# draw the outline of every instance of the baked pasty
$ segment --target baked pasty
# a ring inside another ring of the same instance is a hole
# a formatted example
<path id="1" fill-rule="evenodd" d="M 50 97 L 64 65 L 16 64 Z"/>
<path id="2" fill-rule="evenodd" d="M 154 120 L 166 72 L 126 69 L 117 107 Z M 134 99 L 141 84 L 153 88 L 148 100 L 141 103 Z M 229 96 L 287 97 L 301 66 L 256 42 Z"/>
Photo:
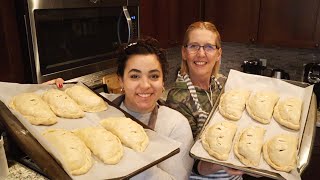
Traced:
<path id="1" fill-rule="evenodd" d="M 276 92 L 260 91 L 261 92 L 252 93 L 249 98 L 246 104 L 246 108 L 249 115 L 255 120 L 261 123 L 266 124 L 270 123 L 274 107 L 277 102 L 279 98 L 279 96 Z"/>
<path id="2" fill-rule="evenodd" d="M 84 128 L 76 130 L 74 132 L 86 145 L 92 152 L 95 155 L 106 164 L 117 164 L 121 159 L 123 155 L 123 147 L 118 137 L 114 135 L 113 134 L 102 127 L 86 127 L 88 128 Z"/>
<path id="3" fill-rule="evenodd" d="M 93 162 L 90 151 L 82 141 L 75 135 L 71 132 L 63 129 L 50 129 L 42 133 L 43 137 L 53 146 L 58 153 L 61 158 L 62 159 L 59 159 L 68 172 L 69 172 L 73 175 L 79 175 L 84 174 L 89 171 L 93 164 Z"/>
<path id="4" fill-rule="evenodd" d="M 57 118 L 48 105 L 42 100 L 40 96 L 34 93 L 23 93 L 16 96 L 14 96 L 9 105 L 9 107 L 21 113 L 31 124 L 36 125 L 51 125 L 56 123 L 57 122 Z"/>
<path id="5" fill-rule="evenodd" d="M 111 117 L 100 121 L 100 124 L 109 131 L 116 135 L 120 140 L 122 144 L 134 150 L 139 152 L 143 152 L 146 148 L 149 142 L 149 139 L 147 135 L 142 126 L 137 123 L 129 118 L 123 117 Z"/>
<path id="6" fill-rule="evenodd" d="M 276 136 L 271 139 L 263 145 L 263 155 L 265 160 L 270 166 L 279 171 L 282 171 L 289 172 L 296 167 L 297 150 L 298 140 L 297 138 L 291 135 L 286 134 L 283 134 Z"/>
<path id="7" fill-rule="evenodd" d="M 302 106 L 302 102 L 301 99 L 292 97 L 293 98 L 288 98 L 281 100 L 279 100 L 274 109 L 274 113 L 273 114 L 275 120 L 280 124 L 288 128 L 295 130 L 299 130 L 300 128 L 300 118 Z"/>
<path id="8" fill-rule="evenodd" d="M 255 167 L 259 165 L 260 160 L 261 156 L 261 152 L 263 144 L 265 129 L 261 127 L 255 126 L 250 126 L 242 131 L 239 136 L 235 143 L 234 148 L 234 153 L 243 164 L 250 167 Z"/>
<path id="9" fill-rule="evenodd" d="M 201 139 L 202 139 L 202 145 L 207 152 L 212 156 L 219 160 L 223 161 L 228 159 L 232 144 L 233 139 L 237 129 L 236 125 L 230 122 L 224 121 L 225 122 L 220 122 L 213 125 L 207 128 L 204 132 Z"/>
<path id="10" fill-rule="evenodd" d="M 237 89 L 236 89 L 225 92 L 222 96 L 221 95 L 219 106 L 219 111 L 221 115 L 228 119 L 233 120 L 239 120 L 241 117 L 245 107 L 246 102 L 250 94 L 250 91 Z"/>
<path id="11" fill-rule="evenodd" d="M 100 97 L 87 88 L 83 86 L 79 85 L 75 85 L 71 87 L 66 89 L 65 92 L 80 106 L 83 111 L 88 112 L 98 112 L 103 111 L 107 109 L 107 105 L 105 101 Z"/>
<path id="12" fill-rule="evenodd" d="M 60 117 L 67 118 L 81 118 L 85 116 L 84 112 L 81 109 L 74 100 L 69 97 L 66 93 L 60 90 L 56 89 L 50 89 L 44 93 L 42 97 L 45 102 L 47 102 L 50 107 L 55 114 Z"/>

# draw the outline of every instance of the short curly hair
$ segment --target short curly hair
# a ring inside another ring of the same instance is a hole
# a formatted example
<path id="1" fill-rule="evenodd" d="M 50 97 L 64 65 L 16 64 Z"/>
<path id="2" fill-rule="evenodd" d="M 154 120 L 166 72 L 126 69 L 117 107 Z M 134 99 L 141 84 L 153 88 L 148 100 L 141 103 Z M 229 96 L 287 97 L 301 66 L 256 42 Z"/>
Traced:
<path id="1" fill-rule="evenodd" d="M 159 44 L 157 40 L 149 37 L 144 39 L 140 39 L 136 41 L 128 43 L 129 44 L 124 44 L 119 48 L 118 53 L 118 62 L 117 60 L 118 65 L 117 72 L 118 76 L 123 77 L 124 75 L 124 70 L 126 66 L 128 60 L 131 56 L 136 55 L 149 55 L 149 54 L 153 55 L 153 54 L 157 56 L 157 60 L 158 60 L 161 66 L 163 77 L 163 81 L 167 80 L 166 79 L 167 69 L 167 59 L 165 51 L 159 47 Z"/>

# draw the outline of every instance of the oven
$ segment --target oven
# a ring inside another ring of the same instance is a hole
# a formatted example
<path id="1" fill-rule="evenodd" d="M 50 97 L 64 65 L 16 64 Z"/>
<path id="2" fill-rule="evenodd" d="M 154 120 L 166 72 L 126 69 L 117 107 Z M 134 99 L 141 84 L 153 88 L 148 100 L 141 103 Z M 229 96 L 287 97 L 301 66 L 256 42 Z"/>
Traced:
<path id="1" fill-rule="evenodd" d="M 29 56 L 33 83 L 41 83 L 59 77 L 61 77 L 67 80 L 108 69 L 115 68 L 116 58 L 116 50 L 121 43 L 125 43 L 139 37 L 139 0 L 26 0 L 26 12 L 24 16 Z"/>

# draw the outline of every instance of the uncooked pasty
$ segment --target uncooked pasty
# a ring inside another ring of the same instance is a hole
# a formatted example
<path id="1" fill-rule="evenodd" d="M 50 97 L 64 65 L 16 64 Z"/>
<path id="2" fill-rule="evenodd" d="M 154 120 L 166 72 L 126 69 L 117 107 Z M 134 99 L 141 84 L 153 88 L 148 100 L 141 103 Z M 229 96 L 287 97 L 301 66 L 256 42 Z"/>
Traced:
<path id="1" fill-rule="evenodd" d="M 60 117 L 67 118 L 80 118 L 85 116 L 85 114 L 81 109 L 77 103 L 72 99 L 64 92 L 60 90 L 56 89 L 50 89 L 44 93 L 42 97 L 45 102 L 47 102 L 50 107 L 55 114 Z"/>
<path id="2" fill-rule="evenodd" d="M 75 85 L 71 87 L 66 89 L 65 92 L 80 106 L 83 111 L 90 112 L 98 112 L 103 111 L 107 109 L 107 105 L 105 101 L 100 97 L 87 88 L 83 86 L 79 85 Z"/>
<path id="3" fill-rule="evenodd" d="M 282 171 L 289 172 L 296 167 L 297 151 L 297 147 L 298 141 L 297 137 L 295 137 L 291 135 L 286 134 L 283 134 L 276 136 L 271 139 L 263 145 L 263 155 L 266 162 L 272 167 L 277 170 Z"/>
<path id="4" fill-rule="evenodd" d="M 139 152 L 143 152 L 146 148 L 149 142 L 149 139 L 147 135 L 142 126 L 137 123 L 129 118 L 121 117 L 111 117 L 100 121 L 100 124 L 109 131 L 116 135 L 124 145 L 134 150 Z"/>
<path id="5" fill-rule="evenodd" d="M 245 107 L 246 102 L 250 94 L 250 91 L 239 89 L 236 89 L 225 92 L 222 96 L 221 95 L 219 106 L 219 111 L 221 115 L 228 119 L 233 120 L 239 120 L 241 117 Z"/>
<path id="6" fill-rule="evenodd" d="M 274 107 L 277 102 L 279 98 L 279 96 L 276 92 L 260 91 L 261 92 L 252 93 L 249 98 L 246 104 L 246 108 L 249 115 L 255 120 L 264 124 L 266 124 L 270 123 Z"/>
<path id="7" fill-rule="evenodd" d="M 243 164 L 250 167 L 255 167 L 259 165 L 263 143 L 265 131 L 265 129 L 261 127 L 255 126 L 250 126 L 242 131 L 235 142 L 234 149 L 234 153 Z"/>
<path id="8" fill-rule="evenodd" d="M 237 129 L 237 128 L 236 124 L 230 122 L 224 121 L 225 122 L 220 122 L 213 125 L 207 128 L 204 132 L 201 139 L 202 143 L 202 145 L 207 152 L 212 156 L 219 160 L 227 160 L 232 146 L 232 142 Z"/>
<path id="9" fill-rule="evenodd" d="M 279 100 L 274 109 L 274 113 L 273 115 L 275 120 L 280 124 L 288 128 L 295 130 L 299 130 L 300 126 L 300 117 L 301 113 L 302 103 L 301 99 L 292 97 L 293 98 L 288 98 L 281 100 Z"/>
<path id="10" fill-rule="evenodd" d="M 63 129 L 49 129 L 42 134 L 45 139 L 53 146 L 58 153 L 61 158 L 62 159 L 59 159 L 68 172 L 69 172 L 73 175 L 79 175 L 84 174 L 89 171 L 93 164 L 93 162 L 90 151 L 82 141 L 75 135 L 71 132 Z"/>
<path id="11" fill-rule="evenodd" d="M 92 152 L 95 155 L 106 164 L 117 164 L 121 159 L 123 155 L 123 147 L 118 137 L 113 134 L 102 127 L 86 127 L 88 128 L 84 128 L 76 130 L 74 132 L 86 145 Z"/>
<path id="12" fill-rule="evenodd" d="M 16 110 L 22 114 L 31 124 L 36 125 L 51 125 L 56 123 L 57 122 L 57 118 L 48 105 L 42 100 L 40 96 L 34 93 L 23 93 L 16 96 L 14 96 L 9 105 L 9 107 Z"/>

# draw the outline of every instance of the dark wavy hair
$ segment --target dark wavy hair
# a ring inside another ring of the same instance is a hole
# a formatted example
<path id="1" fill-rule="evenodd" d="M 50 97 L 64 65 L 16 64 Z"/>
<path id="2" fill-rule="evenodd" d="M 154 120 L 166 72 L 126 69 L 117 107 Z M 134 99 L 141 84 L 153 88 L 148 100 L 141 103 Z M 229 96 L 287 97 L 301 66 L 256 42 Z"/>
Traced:
<path id="1" fill-rule="evenodd" d="M 167 69 L 167 59 L 165 51 L 159 47 L 159 44 L 157 40 L 153 38 L 147 37 L 149 38 L 141 39 L 129 43 L 127 44 L 123 44 L 118 50 L 118 59 L 117 61 L 118 65 L 117 72 L 118 76 L 123 77 L 124 75 L 124 70 L 126 66 L 128 60 L 131 56 L 136 55 L 149 55 L 149 54 L 153 55 L 153 54 L 157 56 L 157 60 L 158 60 L 161 66 L 163 77 L 163 81 L 167 80 L 166 79 Z"/>

